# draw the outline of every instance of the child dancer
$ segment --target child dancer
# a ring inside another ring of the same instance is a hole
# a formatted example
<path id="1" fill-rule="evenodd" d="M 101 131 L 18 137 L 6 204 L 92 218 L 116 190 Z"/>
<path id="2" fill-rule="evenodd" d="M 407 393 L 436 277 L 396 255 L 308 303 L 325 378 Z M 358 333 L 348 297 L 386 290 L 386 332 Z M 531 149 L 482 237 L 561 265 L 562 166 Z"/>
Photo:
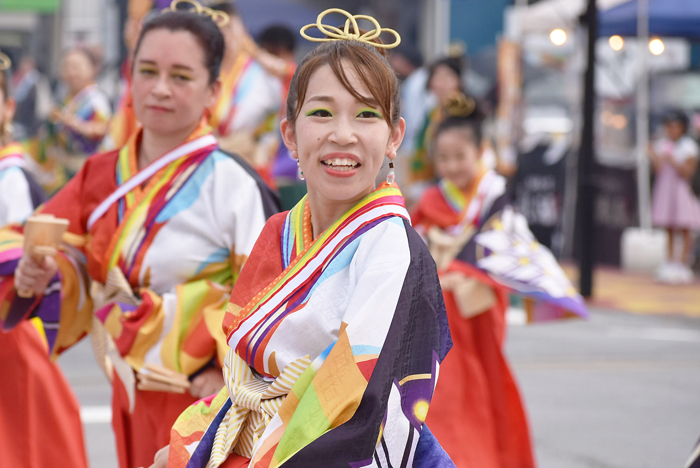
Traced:
<path id="1" fill-rule="evenodd" d="M 436 171 L 442 181 L 425 192 L 412 216 L 413 225 L 426 239 L 437 264 L 454 346 L 440 367 L 440 377 L 426 422 L 457 466 L 468 468 L 532 468 L 534 463 L 527 420 L 520 395 L 503 351 L 509 289 L 527 294 L 526 305 L 531 317 L 554 318 L 566 311 L 585 313 L 580 297 L 576 295 L 548 250 L 538 244 L 528 229 L 524 217 L 512 210 L 505 195 L 505 179 L 481 164 L 481 119 L 475 109 L 463 99 L 454 101 L 448 110 L 452 114 L 437 127 L 431 150 Z"/>

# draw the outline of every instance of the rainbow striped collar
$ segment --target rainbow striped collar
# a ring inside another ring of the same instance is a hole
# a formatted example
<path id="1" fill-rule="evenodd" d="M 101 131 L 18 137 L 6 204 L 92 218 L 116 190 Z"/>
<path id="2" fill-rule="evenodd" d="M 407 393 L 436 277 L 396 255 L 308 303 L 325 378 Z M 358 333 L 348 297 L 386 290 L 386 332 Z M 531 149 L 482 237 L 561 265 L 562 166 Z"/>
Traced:
<path id="1" fill-rule="evenodd" d="M 250 301 L 238 314 L 228 338 L 229 345 L 237 348 L 239 355 L 251 363 L 250 358 L 239 345 L 246 345 L 245 337 L 253 330 L 270 321 L 275 321 L 288 312 L 284 307 L 290 296 L 319 277 L 318 272 L 324 270 L 340 251 L 364 233 L 368 228 L 382 220 L 394 217 L 410 220 L 402 195 L 397 186 L 383 185 L 359 202 L 332 225 L 315 239 L 311 239 L 310 210 L 305 196 L 288 214 L 282 232 L 282 252 L 285 269 L 280 275 Z"/>

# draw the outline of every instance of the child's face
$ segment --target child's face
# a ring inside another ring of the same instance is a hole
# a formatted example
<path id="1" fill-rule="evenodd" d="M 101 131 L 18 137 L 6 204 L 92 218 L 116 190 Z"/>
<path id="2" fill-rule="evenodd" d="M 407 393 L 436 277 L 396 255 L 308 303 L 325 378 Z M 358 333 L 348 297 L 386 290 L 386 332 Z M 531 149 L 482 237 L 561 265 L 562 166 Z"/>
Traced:
<path id="1" fill-rule="evenodd" d="M 669 121 L 665 123 L 665 128 L 667 136 L 672 140 L 675 141 L 679 139 L 683 136 L 685 132 L 685 128 L 682 122 L 676 121 Z"/>
<path id="2" fill-rule="evenodd" d="M 444 131 L 439 134 L 435 142 L 435 152 L 434 156 L 435 168 L 439 176 L 446 179 L 462 190 L 467 190 L 478 175 L 481 169 L 480 165 L 481 149 L 470 129 L 453 128 Z"/>

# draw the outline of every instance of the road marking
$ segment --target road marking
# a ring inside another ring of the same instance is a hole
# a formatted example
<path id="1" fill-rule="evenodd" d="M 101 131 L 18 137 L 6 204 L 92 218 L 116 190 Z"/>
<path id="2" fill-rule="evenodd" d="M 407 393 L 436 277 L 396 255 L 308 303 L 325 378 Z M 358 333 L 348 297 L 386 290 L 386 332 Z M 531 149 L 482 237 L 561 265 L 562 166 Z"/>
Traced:
<path id="1" fill-rule="evenodd" d="M 667 328 L 632 328 L 612 327 L 606 331 L 607 336 L 612 338 L 637 339 L 663 341 L 690 342 L 700 342 L 700 332 L 691 330 Z"/>
<path id="2" fill-rule="evenodd" d="M 111 423 L 112 413 L 111 406 L 83 406 L 80 410 L 81 419 L 84 424 L 106 424 Z"/>
<path id="3" fill-rule="evenodd" d="M 513 360 L 512 363 L 517 370 L 522 371 L 603 371 L 611 372 L 630 371 L 686 370 L 700 368 L 700 361 L 674 361 L 628 360 L 582 361 L 562 360 L 564 361 L 525 361 Z"/>

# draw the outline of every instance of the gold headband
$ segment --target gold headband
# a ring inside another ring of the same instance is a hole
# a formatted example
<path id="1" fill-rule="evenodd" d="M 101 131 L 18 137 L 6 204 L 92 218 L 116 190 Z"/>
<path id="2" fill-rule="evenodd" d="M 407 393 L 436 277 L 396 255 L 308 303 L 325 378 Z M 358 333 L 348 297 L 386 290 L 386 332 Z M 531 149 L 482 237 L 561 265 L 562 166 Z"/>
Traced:
<path id="1" fill-rule="evenodd" d="M 300 31 L 301 36 L 310 41 L 315 42 L 327 42 L 343 40 L 352 40 L 357 41 L 380 48 L 388 49 L 397 47 L 401 41 L 401 37 L 395 30 L 387 28 L 382 28 L 376 19 L 370 16 L 364 15 L 352 15 L 348 12 L 344 10 L 336 8 L 332 8 L 324 11 L 318 15 L 316 23 L 304 26 Z M 325 25 L 321 22 L 328 13 L 339 13 L 347 17 L 343 30 L 333 26 Z M 387 32 L 393 34 L 396 40 L 390 44 L 381 44 L 372 41 L 379 37 L 382 32 Z M 370 21 L 373 25 L 375 29 L 361 34 L 357 22 L 358 19 L 364 19 Z M 317 28 L 327 37 L 323 38 L 315 38 L 306 34 L 306 30 L 313 27 Z M 349 32 L 351 23 L 353 27 L 353 32 Z"/>
<path id="2" fill-rule="evenodd" d="M 1 52 L 0 53 L 0 71 L 4 71 L 9 69 L 10 68 L 12 63 L 10 58 L 5 54 Z"/>
<path id="3" fill-rule="evenodd" d="M 475 111 L 476 103 L 474 99 L 465 95 L 465 94 L 460 91 L 452 91 L 445 99 L 443 105 L 450 116 L 455 117 L 468 117 Z"/>
<path id="4" fill-rule="evenodd" d="M 180 11 L 177 6 L 181 4 L 190 5 L 194 8 L 187 10 L 190 11 L 194 10 L 198 14 L 208 15 L 219 27 L 224 27 L 230 22 L 230 18 L 227 13 L 209 8 L 202 5 L 195 0 L 173 0 L 169 8 L 166 8 L 162 11 Z"/>

